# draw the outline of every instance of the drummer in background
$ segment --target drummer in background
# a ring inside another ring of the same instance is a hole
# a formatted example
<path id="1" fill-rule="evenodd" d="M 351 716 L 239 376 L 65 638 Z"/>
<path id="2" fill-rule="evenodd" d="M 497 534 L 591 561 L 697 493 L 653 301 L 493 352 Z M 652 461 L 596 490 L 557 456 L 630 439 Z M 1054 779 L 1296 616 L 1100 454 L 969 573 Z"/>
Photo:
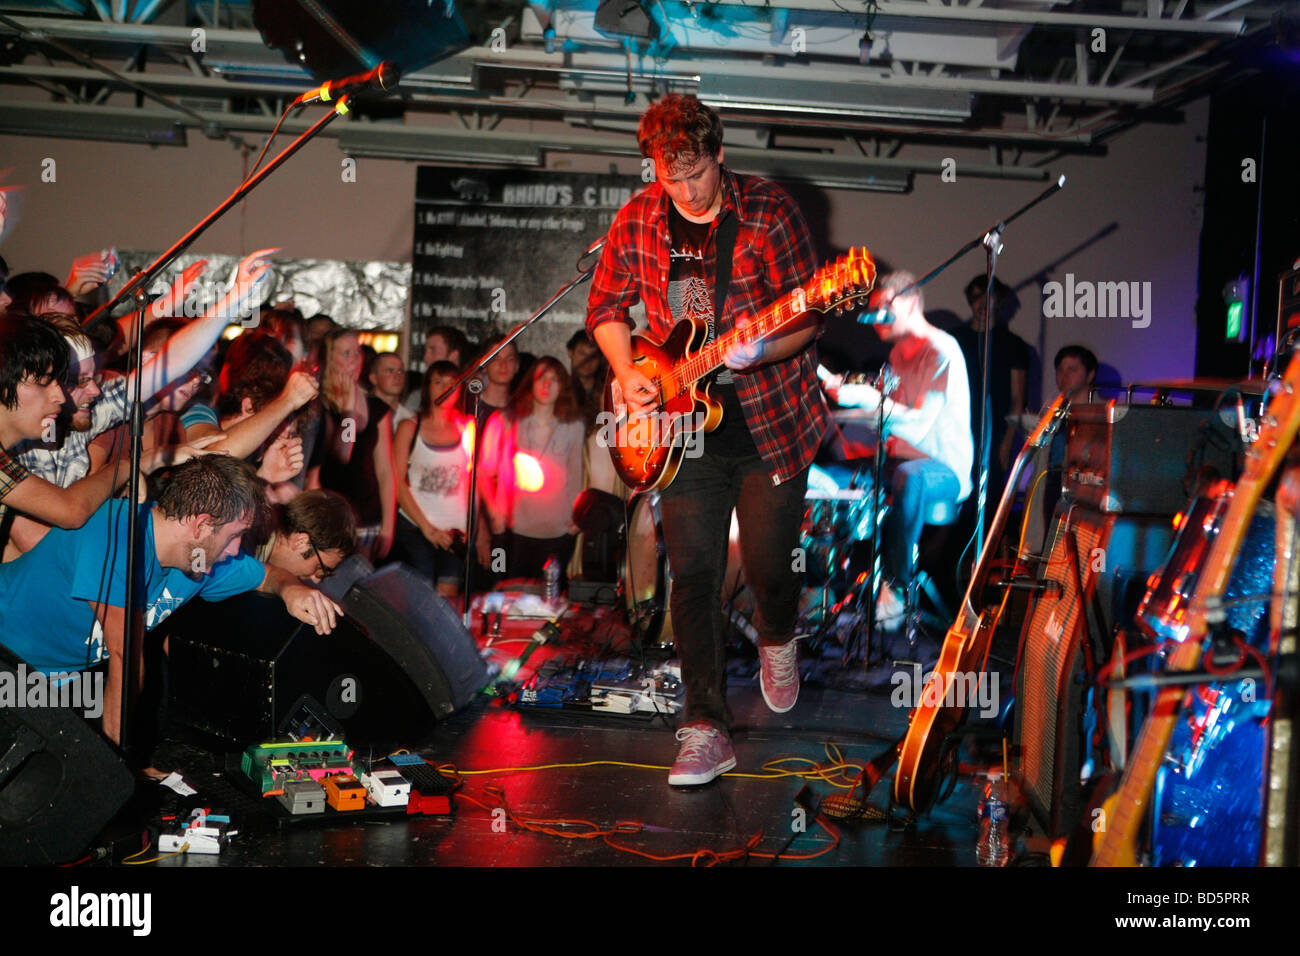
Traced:
<path id="1" fill-rule="evenodd" d="M 920 287 L 898 294 L 916 282 L 911 273 L 896 271 L 880 276 L 869 301 L 871 309 L 888 314 L 890 321 L 872 326 L 882 340 L 892 345 L 888 361 L 899 382 L 883 401 L 888 473 L 892 473 L 893 502 L 882 528 L 882 561 L 886 577 L 878 600 L 877 619 L 882 627 L 891 628 L 902 625 L 905 609 L 903 592 L 915 571 L 913 557 L 927 514 L 936 502 L 945 499 L 955 507 L 972 492 L 973 443 L 966 365 L 956 340 L 927 321 Z M 826 392 L 840 405 L 876 410 L 882 402 L 881 392 L 871 385 L 844 384 L 841 376 L 825 381 Z"/>

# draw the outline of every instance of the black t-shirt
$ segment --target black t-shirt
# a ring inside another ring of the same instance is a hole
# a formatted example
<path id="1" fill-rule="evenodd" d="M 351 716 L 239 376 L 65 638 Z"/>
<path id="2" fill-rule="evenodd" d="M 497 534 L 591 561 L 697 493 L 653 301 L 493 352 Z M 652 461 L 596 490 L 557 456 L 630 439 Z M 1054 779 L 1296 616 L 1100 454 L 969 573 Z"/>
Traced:
<path id="1" fill-rule="evenodd" d="M 705 251 L 710 240 L 713 222 L 697 223 L 684 219 L 673 204 L 669 202 L 670 270 L 667 297 L 675 322 L 690 317 L 704 322 L 708 326 L 710 342 L 717 336 L 715 312 L 715 277 L 707 267 Z M 730 456 L 740 456 L 758 453 L 745 419 L 731 370 L 724 366 L 715 375 L 710 394 L 722 403 L 724 411 L 720 425 L 704 439 L 704 445 L 712 453 Z"/>
<path id="2" fill-rule="evenodd" d="M 367 423 L 352 436 L 354 445 L 348 462 L 341 462 L 334 454 L 335 438 L 345 426 L 345 417 L 323 405 L 323 414 L 311 465 L 319 465 L 321 487 L 341 493 L 352 505 L 360 527 L 381 525 L 383 517 L 378 480 L 374 465 L 374 452 L 380 437 L 379 426 L 390 409 L 383 401 L 367 394 Z"/>
<path id="3" fill-rule="evenodd" d="M 1008 426 L 1005 420 L 1011 409 L 1011 370 L 1028 371 L 1030 352 L 1028 344 L 1001 323 L 994 325 L 991 338 L 991 351 L 989 363 L 989 393 L 992 415 L 990 431 L 991 448 L 996 449 Z M 983 334 L 975 331 L 969 323 L 960 326 L 951 333 L 959 345 L 966 360 L 971 400 L 971 417 L 972 433 L 978 443 L 984 406 L 979 400 L 982 371 L 980 350 Z"/>

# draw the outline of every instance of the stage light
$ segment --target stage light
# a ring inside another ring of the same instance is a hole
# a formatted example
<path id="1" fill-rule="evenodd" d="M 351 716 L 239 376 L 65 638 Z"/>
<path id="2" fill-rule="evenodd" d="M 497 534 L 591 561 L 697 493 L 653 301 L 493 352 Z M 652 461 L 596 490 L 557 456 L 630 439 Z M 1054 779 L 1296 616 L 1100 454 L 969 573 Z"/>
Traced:
<path id="1" fill-rule="evenodd" d="M 521 452 L 517 452 L 514 456 L 515 483 L 517 488 L 526 492 L 536 492 L 541 490 L 545 481 L 542 468 L 538 460 L 531 455 Z"/>
<path id="2" fill-rule="evenodd" d="M 472 461 L 475 438 L 475 422 L 471 419 L 466 424 L 462 433 L 461 446 L 467 458 L 466 468 L 467 472 L 472 470 Z"/>

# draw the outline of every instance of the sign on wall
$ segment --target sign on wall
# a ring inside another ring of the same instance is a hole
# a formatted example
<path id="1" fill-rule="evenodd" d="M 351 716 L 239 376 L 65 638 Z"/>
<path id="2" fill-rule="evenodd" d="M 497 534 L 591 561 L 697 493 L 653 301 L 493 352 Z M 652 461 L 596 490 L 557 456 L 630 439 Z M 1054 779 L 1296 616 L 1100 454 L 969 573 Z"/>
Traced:
<path id="1" fill-rule="evenodd" d="M 422 165 L 417 174 L 411 294 L 411 368 L 421 369 L 422 344 L 429 327 L 448 324 L 463 329 L 474 343 L 509 329 L 532 314 L 577 273 L 575 266 L 580 255 L 605 233 L 616 212 L 644 183 L 637 176 L 521 170 L 484 170 Z M 518 341 L 520 351 L 563 357 L 566 339 L 585 322 L 588 285 L 576 288 Z M 595 264 L 594 255 L 584 265 Z"/>

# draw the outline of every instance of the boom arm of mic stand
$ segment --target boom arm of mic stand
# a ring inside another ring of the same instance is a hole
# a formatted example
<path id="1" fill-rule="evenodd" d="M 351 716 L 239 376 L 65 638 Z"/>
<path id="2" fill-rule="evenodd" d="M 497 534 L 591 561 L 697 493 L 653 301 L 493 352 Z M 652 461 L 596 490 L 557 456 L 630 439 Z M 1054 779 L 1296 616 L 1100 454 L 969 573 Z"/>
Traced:
<path id="1" fill-rule="evenodd" d="M 983 244 L 986 236 L 992 233 L 1000 234 L 1005 227 L 1037 204 L 1043 201 L 1063 188 L 1066 177 L 1062 174 L 1056 182 L 1005 219 L 965 244 L 949 258 L 913 283 L 899 291 L 898 296 L 926 284 L 971 250 Z"/>
<path id="2" fill-rule="evenodd" d="M 130 698 L 134 685 L 134 645 L 140 596 L 137 592 L 136 580 L 143 551 L 138 519 L 139 479 L 143 422 L 143 402 L 140 383 L 145 306 L 144 291 L 147 283 L 216 221 L 337 116 L 346 111 L 346 97 L 339 100 L 335 107 L 282 151 L 274 160 L 248 180 L 148 267 L 134 276 L 114 298 L 94 312 L 83 325 L 88 327 L 109 317 L 115 304 L 128 296 L 139 295 L 139 306 L 136 313 L 135 364 L 136 385 L 130 410 L 131 448 L 130 504 L 127 509 L 128 544 L 123 625 L 123 666 L 122 699 L 119 714 L 119 745 L 126 751 L 130 740 Z"/>
<path id="3" fill-rule="evenodd" d="M 146 268 L 131 278 L 115 296 L 88 316 L 82 326 L 87 327 L 107 320 L 116 306 L 134 295 L 137 289 L 142 288 L 187 248 L 227 211 L 241 200 L 339 115 L 347 112 L 347 98 L 345 95 L 319 120 L 301 134 L 270 162 L 242 184 L 224 201 Z"/>

